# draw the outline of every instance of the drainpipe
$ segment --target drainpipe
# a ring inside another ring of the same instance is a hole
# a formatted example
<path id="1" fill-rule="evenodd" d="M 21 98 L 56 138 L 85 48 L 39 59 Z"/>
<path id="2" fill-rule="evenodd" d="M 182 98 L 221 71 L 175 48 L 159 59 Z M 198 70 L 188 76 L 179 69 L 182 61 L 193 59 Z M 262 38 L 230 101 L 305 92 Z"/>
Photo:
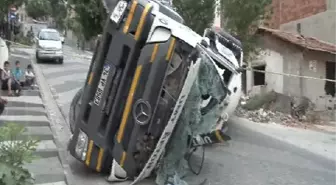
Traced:
<path id="1" fill-rule="evenodd" d="M 307 47 L 307 42 L 303 35 L 301 34 L 300 33 L 301 37 L 303 37 L 305 42 L 305 46 L 302 52 L 302 58 L 299 63 L 299 75 L 302 76 L 303 76 L 303 67 L 302 67 L 305 61 L 304 62 L 304 57 L 307 50 L 308 50 Z M 300 94 L 302 98 L 304 93 L 303 88 L 303 78 L 300 77 L 299 85 L 300 87 Z"/>

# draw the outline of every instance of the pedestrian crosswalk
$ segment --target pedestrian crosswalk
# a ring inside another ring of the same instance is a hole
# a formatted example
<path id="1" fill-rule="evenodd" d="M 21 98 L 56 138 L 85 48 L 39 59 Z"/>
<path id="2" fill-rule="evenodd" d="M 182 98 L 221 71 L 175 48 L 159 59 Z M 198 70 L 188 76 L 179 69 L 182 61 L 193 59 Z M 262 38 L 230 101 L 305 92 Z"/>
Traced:
<path id="1" fill-rule="evenodd" d="M 0 117 L 0 126 L 3 126 L 8 123 L 13 123 L 22 125 L 26 127 L 26 132 L 15 140 L 22 140 L 28 137 L 36 137 L 39 141 L 38 145 L 36 149 L 35 154 L 37 157 L 32 163 L 24 165 L 32 174 L 35 179 L 36 184 L 54 183 L 65 184 L 65 177 L 62 165 L 58 157 L 58 150 L 54 141 L 53 134 L 50 128 L 49 121 L 46 114 L 41 97 L 40 98 L 38 90 L 24 90 L 22 96 L 18 97 L 8 97 L 4 96 L 5 92 L 2 92 L 2 98 L 6 99 L 8 102 L 5 109 L 3 113 Z"/>

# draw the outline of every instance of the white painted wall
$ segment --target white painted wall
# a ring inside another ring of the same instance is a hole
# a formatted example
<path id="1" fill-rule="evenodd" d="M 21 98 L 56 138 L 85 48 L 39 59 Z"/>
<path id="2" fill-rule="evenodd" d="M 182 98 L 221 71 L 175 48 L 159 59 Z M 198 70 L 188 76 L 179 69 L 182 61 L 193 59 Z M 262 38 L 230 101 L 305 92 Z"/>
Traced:
<path id="1" fill-rule="evenodd" d="M 7 61 L 8 61 L 9 53 L 8 48 L 5 41 L 4 40 L 0 38 L 0 69 L 4 68 L 3 67 L 4 62 Z"/>
<path id="2" fill-rule="evenodd" d="M 277 73 L 283 73 L 283 58 L 281 54 L 277 52 L 270 50 L 266 50 L 265 53 L 267 53 L 263 56 L 265 61 L 267 61 L 266 70 L 267 71 L 271 71 Z M 267 87 L 267 91 L 269 91 L 274 90 L 274 91 L 279 93 L 283 93 L 283 89 L 284 81 L 283 76 L 279 75 L 271 74 L 266 74 L 265 78 L 266 78 Z"/>
<path id="3" fill-rule="evenodd" d="M 267 85 L 263 86 L 253 86 L 254 82 L 253 73 L 254 72 L 251 71 L 247 72 L 247 92 L 249 92 L 253 94 L 259 93 L 261 91 L 269 91 L 274 90 L 274 91 L 279 93 L 283 93 L 284 87 L 284 80 L 282 76 L 280 75 L 270 74 L 266 74 L 265 77 L 265 81 Z M 281 54 L 272 50 L 267 49 L 263 51 L 262 51 L 259 57 L 255 61 L 254 60 L 250 66 L 251 68 L 253 65 L 257 66 L 266 64 L 266 71 L 271 71 L 277 73 L 283 73 L 283 60 L 284 60 Z"/>

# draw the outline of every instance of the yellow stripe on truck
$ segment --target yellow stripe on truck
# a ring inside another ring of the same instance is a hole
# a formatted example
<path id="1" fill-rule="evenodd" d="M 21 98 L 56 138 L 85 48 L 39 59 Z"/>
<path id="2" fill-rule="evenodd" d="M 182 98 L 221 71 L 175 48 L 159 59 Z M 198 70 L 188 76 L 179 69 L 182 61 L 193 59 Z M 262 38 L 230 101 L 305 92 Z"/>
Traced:
<path id="1" fill-rule="evenodd" d="M 153 63 L 156 57 L 158 51 L 159 45 L 160 44 L 155 44 L 154 47 L 151 57 L 151 58 L 150 62 Z"/>
<path id="2" fill-rule="evenodd" d="M 126 102 L 125 108 L 123 114 L 120 126 L 117 138 L 117 141 L 120 143 L 123 137 L 124 133 L 124 132 L 126 125 L 128 119 L 127 119 L 131 110 L 131 108 L 133 101 L 134 93 L 135 93 L 142 69 L 142 65 L 139 65 L 136 69 L 135 73 L 131 86 Z"/>
<path id="3" fill-rule="evenodd" d="M 142 13 L 139 24 L 138 25 L 135 35 L 135 40 L 137 40 L 138 41 L 142 33 L 145 21 L 146 18 L 149 11 L 152 6 L 152 5 L 148 3 L 145 7 Z"/>
<path id="4" fill-rule="evenodd" d="M 133 0 L 133 2 L 131 6 L 130 11 L 129 13 L 123 29 L 123 33 L 126 34 L 128 31 L 131 23 L 133 19 L 136 7 L 138 3 L 136 0 Z"/>
<path id="5" fill-rule="evenodd" d="M 224 140 L 221 135 L 218 129 L 217 131 L 216 129 L 215 133 L 216 137 L 219 141 L 224 142 Z"/>
<path id="6" fill-rule="evenodd" d="M 88 166 L 90 165 L 91 156 L 93 147 L 93 141 L 91 140 L 90 139 L 87 153 L 85 164 Z"/>
<path id="7" fill-rule="evenodd" d="M 166 60 L 169 62 L 171 59 L 173 55 L 174 48 L 175 48 L 176 39 L 174 38 L 173 37 L 170 43 L 166 57 Z"/>
<path id="8" fill-rule="evenodd" d="M 120 165 L 122 168 L 126 159 L 126 152 L 123 152 L 121 158 L 120 163 Z"/>
<path id="9" fill-rule="evenodd" d="M 88 85 L 91 85 L 93 78 L 93 72 L 91 72 L 89 76 Z"/>
<path id="10" fill-rule="evenodd" d="M 101 147 L 98 154 L 97 164 L 96 169 L 97 172 L 100 172 L 101 170 L 102 162 L 104 151 L 103 147 L 102 149 Z"/>

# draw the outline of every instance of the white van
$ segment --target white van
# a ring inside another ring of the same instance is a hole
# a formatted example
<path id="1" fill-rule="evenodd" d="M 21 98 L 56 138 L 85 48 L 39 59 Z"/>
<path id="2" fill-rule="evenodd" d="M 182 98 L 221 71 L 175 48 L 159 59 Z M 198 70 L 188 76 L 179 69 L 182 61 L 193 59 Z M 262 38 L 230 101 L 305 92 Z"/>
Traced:
<path id="1" fill-rule="evenodd" d="M 63 45 L 60 34 L 57 30 L 53 29 L 41 29 L 36 38 L 36 58 L 37 62 L 41 62 L 43 60 L 54 60 L 59 63 L 63 64 Z"/>
<path id="2" fill-rule="evenodd" d="M 8 48 L 5 41 L 1 38 L 0 39 L 0 69 L 3 69 L 3 65 L 5 61 L 8 61 L 9 53 Z"/>

